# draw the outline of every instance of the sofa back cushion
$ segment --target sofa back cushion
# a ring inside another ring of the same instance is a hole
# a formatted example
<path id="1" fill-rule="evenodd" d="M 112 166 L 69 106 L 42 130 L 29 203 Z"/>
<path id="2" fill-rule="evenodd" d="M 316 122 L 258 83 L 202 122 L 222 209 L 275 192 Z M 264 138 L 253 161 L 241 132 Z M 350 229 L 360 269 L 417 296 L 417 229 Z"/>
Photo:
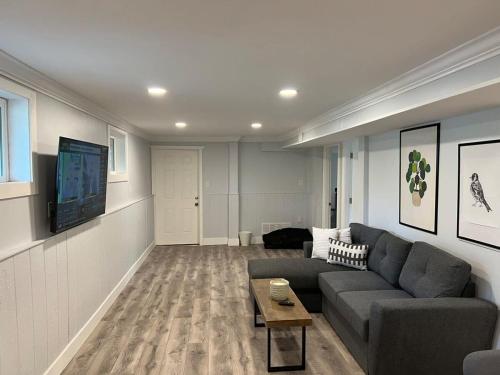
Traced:
<path id="1" fill-rule="evenodd" d="M 397 287 L 400 274 L 413 243 L 404 240 L 389 233 L 383 233 L 380 237 L 373 248 L 369 251 L 368 264 L 368 268 L 380 275 L 393 286 Z"/>
<path id="2" fill-rule="evenodd" d="M 470 278 L 471 268 L 470 264 L 443 251 L 424 242 L 415 242 L 400 275 L 399 284 L 405 291 L 418 298 L 453 297 L 460 297 L 466 284 Z"/>
<path id="3" fill-rule="evenodd" d="M 374 248 L 377 241 L 380 237 L 386 231 L 379 229 L 370 227 L 362 224 L 356 223 L 350 223 L 352 243 L 354 244 L 369 245 L 369 252 Z"/>

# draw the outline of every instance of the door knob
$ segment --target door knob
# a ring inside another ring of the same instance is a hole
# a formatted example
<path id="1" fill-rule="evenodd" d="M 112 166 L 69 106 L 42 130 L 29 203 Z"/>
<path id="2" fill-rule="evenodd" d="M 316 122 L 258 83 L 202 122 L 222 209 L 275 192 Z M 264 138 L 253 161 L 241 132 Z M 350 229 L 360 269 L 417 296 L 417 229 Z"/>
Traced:
<path id="1" fill-rule="evenodd" d="M 198 201 L 197 203 L 196 201 L 195 206 L 198 207 L 199 205 Z"/>

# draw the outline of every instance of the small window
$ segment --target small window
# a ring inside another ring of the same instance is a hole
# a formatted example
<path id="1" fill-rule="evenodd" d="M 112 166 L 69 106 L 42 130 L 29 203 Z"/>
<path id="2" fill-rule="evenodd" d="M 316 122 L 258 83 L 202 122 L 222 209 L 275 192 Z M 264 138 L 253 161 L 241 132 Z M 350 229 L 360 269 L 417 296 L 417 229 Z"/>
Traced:
<path id="1" fill-rule="evenodd" d="M 33 166 L 36 151 L 36 92 L 7 79 L 0 78 L 0 199 L 6 199 L 37 194 Z"/>
<path id="2" fill-rule="evenodd" d="M 128 165 L 127 160 L 128 144 L 127 146 L 128 137 L 127 133 L 113 126 L 109 125 L 109 161 L 108 165 L 109 175 L 109 182 L 122 182 L 128 180 Z"/>

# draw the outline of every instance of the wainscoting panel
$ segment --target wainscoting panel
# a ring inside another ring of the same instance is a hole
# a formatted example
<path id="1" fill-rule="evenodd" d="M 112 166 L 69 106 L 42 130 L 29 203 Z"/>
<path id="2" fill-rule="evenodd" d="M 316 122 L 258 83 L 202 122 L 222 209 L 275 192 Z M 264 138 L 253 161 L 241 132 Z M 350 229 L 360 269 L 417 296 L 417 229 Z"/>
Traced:
<path id="1" fill-rule="evenodd" d="M 11 257 L 0 264 L 0 353 L 0 374 L 4 375 L 9 374 L 15 374 L 18 370 L 18 348 L 17 313 L 14 268 L 14 261 Z"/>
<path id="2" fill-rule="evenodd" d="M 14 258 L 14 274 L 15 280 L 17 323 L 18 338 L 19 360 L 19 372 L 22 374 L 32 374 L 34 371 L 34 320 L 31 287 L 30 257 L 29 252 L 25 252 Z"/>
<path id="3" fill-rule="evenodd" d="M 88 329 L 90 321 L 99 319 L 105 309 L 119 293 L 119 288 L 124 287 L 127 280 L 123 278 L 134 273 L 142 254 L 151 249 L 154 240 L 153 223 L 153 198 L 149 197 L 112 212 L 66 232 L 43 241 L 0 262 L 0 375 L 42 374 L 51 368 L 51 373 L 58 373 L 71 358 L 71 354 L 76 348 L 75 343 L 83 342 L 86 334 L 92 331 Z"/>
<path id="4" fill-rule="evenodd" d="M 47 350 L 48 336 L 47 321 L 48 317 L 47 308 L 47 299 L 45 261 L 43 245 L 40 245 L 30 250 L 32 293 L 33 298 L 34 336 L 34 352 L 35 374 L 41 374 L 48 366 L 48 348 Z"/>

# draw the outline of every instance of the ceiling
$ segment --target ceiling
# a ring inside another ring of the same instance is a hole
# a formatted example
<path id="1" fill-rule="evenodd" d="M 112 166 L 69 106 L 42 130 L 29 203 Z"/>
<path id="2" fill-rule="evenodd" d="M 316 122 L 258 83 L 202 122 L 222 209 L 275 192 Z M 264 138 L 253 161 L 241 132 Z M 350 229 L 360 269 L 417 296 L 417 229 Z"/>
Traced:
<path id="1" fill-rule="evenodd" d="M 270 136 L 283 134 L 297 128 L 313 118 L 499 25 L 500 1 L 496 0 L 381 0 L 368 2 L 364 0 L 255 0 L 251 1 L 227 0 L 194 1 L 190 0 L 84 0 L 3 0 L 0 17 L 0 49 L 15 57 L 152 135 L 174 136 Z M 163 98 L 150 98 L 145 89 L 152 85 L 164 86 L 170 92 Z M 300 92 L 296 99 L 282 100 L 277 91 L 286 86 L 295 86 Z M 175 121 L 186 121 L 189 127 L 180 130 L 174 127 Z M 263 123 L 262 129 L 254 130 L 249 125 L 255 121 Z"/>

